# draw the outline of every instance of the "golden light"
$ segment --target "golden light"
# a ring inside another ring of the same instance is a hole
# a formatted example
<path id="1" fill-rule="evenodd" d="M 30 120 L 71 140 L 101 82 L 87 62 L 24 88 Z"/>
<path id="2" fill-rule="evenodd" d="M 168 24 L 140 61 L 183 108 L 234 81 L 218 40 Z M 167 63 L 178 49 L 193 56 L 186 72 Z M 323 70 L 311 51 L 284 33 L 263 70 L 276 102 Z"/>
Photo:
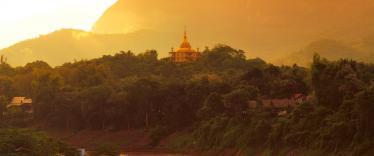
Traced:
<path id="1" fill-rule="evenodd" d="M 102 14 L 107 8 L 113 4 L 117 0 L 62 0 L 64 1 L 56 0 L 0 0 L 0 49 L 10 45 L 18 41 L 35 37 L 41 34 L 45 34 L 62 28 L 72 28 L 86 30 L 90 30 L 93 24 Z"/>

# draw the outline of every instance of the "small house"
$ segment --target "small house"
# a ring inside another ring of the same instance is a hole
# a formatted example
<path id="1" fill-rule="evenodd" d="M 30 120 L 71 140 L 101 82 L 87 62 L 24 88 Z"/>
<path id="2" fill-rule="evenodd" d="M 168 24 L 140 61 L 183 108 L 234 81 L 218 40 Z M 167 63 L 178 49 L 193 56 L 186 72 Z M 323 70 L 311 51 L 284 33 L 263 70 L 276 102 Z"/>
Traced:
<path id="1" fill-rule="evenodd" d="M 32 102 L 33 102 L 31 98 L 21 97 L 13 97 L 11 101 L 7 107 L 7 108 L 18 107 L 16 108 L 21 108 L 24 112 L 29 113 L 33 113 L 33 107 Z"/>
<path id="2" fill-rule="evenodd" d="M 262 106 L 268 108 L 282 108 L 295 107 L 299 104 L 303 102 L 308 101 L 310 98 L 302 94 L 296 94 L 289 98 L 279 99 L 264 99 L 248 101 L 248 107 L 251 108 L 255 108 L 259 106 Z"/>

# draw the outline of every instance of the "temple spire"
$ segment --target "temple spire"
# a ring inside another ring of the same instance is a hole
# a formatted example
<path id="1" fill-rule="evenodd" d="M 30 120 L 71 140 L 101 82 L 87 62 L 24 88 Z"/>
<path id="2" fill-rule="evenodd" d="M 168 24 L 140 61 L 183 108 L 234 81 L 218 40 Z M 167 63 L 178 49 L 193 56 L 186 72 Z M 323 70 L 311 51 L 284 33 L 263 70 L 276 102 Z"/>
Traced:
<path id="1" fill-rule="evenodd" d="M 192 61 L 194 61 L 201 57 L 201 53 L 199 52 L 199 48 L 197 51 L 193 49 L 188 41 L 187 30 L 185 26 L 184 33 L 184 39 L 179 48 L 175 50 L 172 47 L 170 54 L 171 55 L 170 58 L 172 62 L 178 63 L 182 63 Z"/>
<path id="2" fill-rule="evenodd" d="M 187 38 L 187 29 L 185 25 L 184 34 L 184 39 L 186 42 Z"/>

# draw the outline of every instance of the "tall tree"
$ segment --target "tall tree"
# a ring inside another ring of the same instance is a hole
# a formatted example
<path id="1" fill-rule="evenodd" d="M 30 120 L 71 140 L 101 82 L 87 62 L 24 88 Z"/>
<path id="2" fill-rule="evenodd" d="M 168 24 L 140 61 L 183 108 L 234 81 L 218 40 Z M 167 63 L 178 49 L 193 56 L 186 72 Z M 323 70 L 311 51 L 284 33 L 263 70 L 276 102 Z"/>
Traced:
<path id="1" fill-rule="evenodd" d="M 8 103 L 8 100 L 5 96 L 1 95 L 3 96 L 0 96 L 0 121 L 3 121 L 4 117 L 3 119 L 4 116 L 4 112 L 5 114 Z"/>

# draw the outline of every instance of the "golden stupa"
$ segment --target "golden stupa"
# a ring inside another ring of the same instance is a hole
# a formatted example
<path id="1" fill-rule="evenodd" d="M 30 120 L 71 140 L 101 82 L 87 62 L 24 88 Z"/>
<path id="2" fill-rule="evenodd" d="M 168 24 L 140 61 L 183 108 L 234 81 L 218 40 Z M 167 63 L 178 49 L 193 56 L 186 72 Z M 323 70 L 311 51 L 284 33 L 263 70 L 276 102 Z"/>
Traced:
<path id="1" fill-rule="evenodd" d="M 197 50 L 192 49 L 192 48 L 188 40 L 187 34 L 186 30 L 184 33 L 184 37 L 183 41 L 178 49 L 175 52 L 173 48 L 172 49 L 170 53 L 170 58 L 172 62 L 181 63 L 192 61 L 194 61 L 198 59 L 201 55 L 201 53 Z"/>

